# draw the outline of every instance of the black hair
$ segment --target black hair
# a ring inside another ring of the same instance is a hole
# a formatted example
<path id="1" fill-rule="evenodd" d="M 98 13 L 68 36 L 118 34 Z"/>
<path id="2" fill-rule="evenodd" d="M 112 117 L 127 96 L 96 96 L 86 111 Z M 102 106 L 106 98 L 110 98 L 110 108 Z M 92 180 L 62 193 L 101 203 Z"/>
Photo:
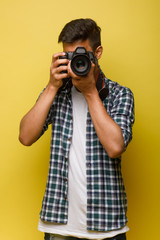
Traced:
<path id="1" fill-rule="evenodd" d="M 81 19 L 76 19 L 69 22 L 65 25 L 60 34 L 58 38 L 58 43 L 62 42 L 63 43 L 72 43 L 78 40 L 80 40 L 84 41 L 88 39 L 91 47 L 92 47 L 93 51 L 95 51 L 98 46 L 101 45 L 101 37 L 100 35 L 101 29 L 96 23 L 94 20 L 87 18 L 86 19 L 80 18 Z"/>

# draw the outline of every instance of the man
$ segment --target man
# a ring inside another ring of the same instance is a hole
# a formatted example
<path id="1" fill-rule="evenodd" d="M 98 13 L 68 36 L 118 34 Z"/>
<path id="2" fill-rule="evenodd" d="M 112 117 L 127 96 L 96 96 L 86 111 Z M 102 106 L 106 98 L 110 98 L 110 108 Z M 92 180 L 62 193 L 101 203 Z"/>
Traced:
<path id="1" fill-rule="evenodd" d="M 121 154 L 125 151 L 128 144 L 132 137 L 132 127 L 134 120 L 134 107 L 133 94 L 128 88 L 121 86 L 117 83 L 106 78 L 99 67 L 98 62 L 102 54 L 103 49 L 101 45 L 100 33 L 100 29 L 94 21 L 90 19 L 76 19 L 66 24 L 59 37 L 59 42 L 63 42 L 63 53 L 58 53 L 53 55 L 50 71 L 50 79 L 48 84 L 31 110 L 23 118 L 20 125 L 20 134 L 19 138 L 22 144 L 29 146 L 33 144 L 47 129 L 49 124 L 52 124 L 52 132 L 50 162 L 48 178 L 45 194 L 43 200 L 39 223 L 39 230 L 45 233 L 45 240 L 72 238 L 126 240 L 125 234 L 128 230 L 126 213 L 127 207 L 127 202 L 125 190 L 121 173 Z M 95 60 L 91 60 L 91 68 L 88 74 L 84 76 L 80 76 L 74 73 L 71 64 L 71 60 L 66 57 L 66 52 L 74 52 L 77 48 L 81 47 L 88 52 L 92 52 Z"/>

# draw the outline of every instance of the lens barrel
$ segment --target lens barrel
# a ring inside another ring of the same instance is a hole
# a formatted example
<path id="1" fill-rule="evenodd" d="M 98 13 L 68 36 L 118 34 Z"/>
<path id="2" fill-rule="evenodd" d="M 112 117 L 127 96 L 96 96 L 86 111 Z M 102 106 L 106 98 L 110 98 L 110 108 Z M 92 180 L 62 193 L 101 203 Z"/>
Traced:
<path id="1" fill-rule="evenodd" d="M 79 76 L 84 76 L 88 74 L 90 70 L 91 66 L 91 62 L 88 56 L 83 54 L 81 55 L 82 54 L 78 54 L 74 56 L 71 61 L 71 68 L 74 73 Z"/>

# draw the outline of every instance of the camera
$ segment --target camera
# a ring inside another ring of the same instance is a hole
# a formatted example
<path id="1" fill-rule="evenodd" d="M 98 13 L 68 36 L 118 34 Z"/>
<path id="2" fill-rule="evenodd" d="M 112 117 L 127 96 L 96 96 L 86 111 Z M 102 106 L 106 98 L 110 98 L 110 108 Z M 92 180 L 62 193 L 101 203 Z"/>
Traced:
<path id="1" fill-rule="evenodd" d="M 67 59 L 71 60 L 71 68 L 74 73 L 78 76 L 84 76 L 88 74 L 91 68 L 91 62 L 95 63 L 96 59 L 93 53 L 94 52 L 89 51 L 85 51 L 87 50 L 83 47 L 77 47 L 75 51 L 73 52 L 65 52 L 65 56 L 60 56 L 59 59 Z M 65 72 L 67 71 L 63 71 L 63 73 Z"/>

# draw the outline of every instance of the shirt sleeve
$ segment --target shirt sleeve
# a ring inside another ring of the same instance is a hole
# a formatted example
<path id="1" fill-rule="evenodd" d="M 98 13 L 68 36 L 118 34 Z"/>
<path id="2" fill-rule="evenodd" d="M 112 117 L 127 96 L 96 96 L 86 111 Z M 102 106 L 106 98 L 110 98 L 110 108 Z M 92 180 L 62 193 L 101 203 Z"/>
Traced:
<path id="1" fill-rule="evenodd" d="M 134 98 L 133 94 L 130 89 L 123 87 L 121 87 L 117 93 L 115 99 L 114 97 L 113 106 L 111 112 L 111 116 L 114 121 L 119 125 L 122 131 L 123 136 L 125 145 L 125 149 L 130 141 L 131 141 L 132 137 L 132 127 L 135 119 L 134 116 Z"/>
<path id="2" fill-rule="evenodd" d="M 48 113 L 47 117 L 43 126 L 42 131 L 40 135 L 37 140 L 41 137 L 48 128 L 48 127 L 53 121 L 54 111 L 53 102 L 51 106 L 51 107 Z M 45 87 L 42 92 L 40 94 L 37 100 L 38 101 L 41 95 L 45 89 Z"/>
<path id="3" fill-rule="evenodd" d="M 48 128 L 48 127 L 53 121 L 53 108 L 51 105 L 51 107 L 48 114 L 44 124 L 43 127 L 42 131 L 39 137 L 40 138 Z"/>

